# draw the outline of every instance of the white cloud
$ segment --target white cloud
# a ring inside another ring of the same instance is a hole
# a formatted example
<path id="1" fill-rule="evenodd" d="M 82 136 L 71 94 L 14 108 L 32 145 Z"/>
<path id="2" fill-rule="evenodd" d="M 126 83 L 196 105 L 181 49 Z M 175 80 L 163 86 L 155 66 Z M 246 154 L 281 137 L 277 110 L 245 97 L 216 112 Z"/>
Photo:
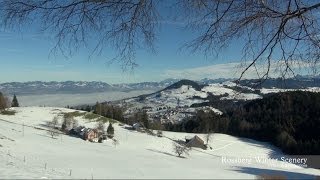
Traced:
<path id="1" fill-rule="evenodd" d="M 182 69 L 177 69 L 165 70 L 162 76 L 164 78 L 172 78 L 189 79 L 198 80 L 204 78 L 239 78 L 241 74 L 244 70 L 248 64 L 237 62 L 232 63 L 228 63 L 192 68 Z M 264 74 L 267 70 L 267 64 L 260 64 L 255 67 L 253 66 L 247 70 L 243 77 L 244 78 L 258 78 Z M 273 62 L 270 67 L 269 76 L 272 77 L 280 77 L 280 71 L 285 69 L 285 62 L 281 61 L 279 62 Z M 306 69 L 310 68 L 310 64 L 303 62 L 298 62 L 294 61 L 290 63 L 291 68 L 297 73 L 304 73 Z M 287 76 L 291 76 L 290 72 Z"/>
<path id="2" fill-rule="evenodd" d="M 220 64 L 208 66 L 192 68 L 184 69 L 180 69 L 166 70 L 163 75 L 165 78 L 169 78 L 173 77 L 178 78 L 195 79 L 208 78 L 228 78 L 233 77 L 235 76 L 235 72 L 231 71 L 238 65 L 240 65 L 237 63 L 230 63 L 226 64 Z"/>

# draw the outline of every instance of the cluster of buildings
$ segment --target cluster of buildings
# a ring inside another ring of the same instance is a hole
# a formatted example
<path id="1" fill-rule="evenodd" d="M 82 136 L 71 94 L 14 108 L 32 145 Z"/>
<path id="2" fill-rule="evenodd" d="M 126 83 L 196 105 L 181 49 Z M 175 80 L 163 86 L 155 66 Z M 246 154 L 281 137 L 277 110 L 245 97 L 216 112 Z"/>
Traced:
<path id="1" fill-rule="evenodd" d="M 100 142 L 100 143 L 107 139 L 107 136 L 104 131 L 102 131 L 96 128 L 87 128 L 83 126 L 78 126 L 80 127 L 73 128 L 70 130 L 69 131 L 69 135 L 75 136 L 87 141 L 94 142 Z"/>
<path id="2" fill-rule="evenodd" d="M 194 114 L 194 112 L 188 111 L 187 108 L 184 108 L 180 107 L 178 108 L 174 108 L 157 111 L 150 112 L 148 113 L 150 120 L 161 122 L 163 124 L 171 122 L 171 123 L 175 123 L 180 121 L 188 117 L 192 117 Z"/>

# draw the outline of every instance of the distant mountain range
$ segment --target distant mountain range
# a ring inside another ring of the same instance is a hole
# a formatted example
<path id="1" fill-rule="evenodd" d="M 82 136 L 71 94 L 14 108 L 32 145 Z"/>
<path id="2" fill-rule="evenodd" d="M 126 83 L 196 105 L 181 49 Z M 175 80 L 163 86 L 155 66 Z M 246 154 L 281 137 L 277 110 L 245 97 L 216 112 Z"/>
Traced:
<path id="1" fill-rule="evenodd" d="M 82 81 L 70 81 L 58 82 L 54 81 L 48 82 L 39 81 L 25 82 L 12 82 L 4 83 L 0 84 L 0 91 L 9 94 L 25 95 L 29 95 L 38 94 L 36 95 L 45 94 L 57 94 L 92 93 L 101 92 L 116 91 L 120 91 L 125 92 L 137 90 L 154 90 L 156 91 L 164 88 L 180 80 L 178 79 L 168 79 L 158 82 L 149 82 L 133 83 L 111 84 L 104 82 L 90 81 L 92 82 Z"/>
<path id="2" fill-rule="evenodd" d="M 0 84 L 0 91 L 9 94 L 25 95 L 42 94 L 75 94 L 103 92 L 115 91 L 126 92 L 140 90 L 151 90 L 158 91 L 162 89 L 169 88 L 177 88 L 170 85 L 177 86 L 173 84 L 181 80 L 179 79 L 167 79 L 159 82 L 124 83 L 118 84 L 109 84 L 105 82 L 89 81 L 91 82 L 83 81 L 70 81 L 58 82 L 54 81 L 48 82 L 39 81 L 25 82 L 12 82 L 4 83 Z M 261 83 L 254 79 L 246 80 L 242 80 L 239 85 L 255 88 L 271 88 L 294 89 L 298 89 L 310 87 L 320 87 L 320 76 L 313 77 L 305 76 L 301 76 L 299 75 L 294 78 L 284 80 L 278 79 L 270 79 L 266 80 Z M 225 78 L 213 79 L 206 78 L 195 82 L 200 85 L 195 89 L 201 89 L 201 86 L 209 84 L 218 83 L 223 83 L 229 81 L 233 81 L 236 79 L 223 79 Z M 192 82 L 185 80 L 187 84 Z M 186 83 L 183 80 L 182 84 Z"/>
<path id="3" fill-rule="evenodd" d="M 272 88 L 291 89 L 302 89 L 310 87 L 320 87 L 320 76 L 310 77 L 312 76 L 304 76 L 298 75 L 294 78 L 285 79 L 277 78 L 272 78 L 262 81 L 260 81 L 256 79 L 242 80 L 240 83 L 241 85 L 248 86 L 250 87 L 259 89 L 260 88 Z"/>

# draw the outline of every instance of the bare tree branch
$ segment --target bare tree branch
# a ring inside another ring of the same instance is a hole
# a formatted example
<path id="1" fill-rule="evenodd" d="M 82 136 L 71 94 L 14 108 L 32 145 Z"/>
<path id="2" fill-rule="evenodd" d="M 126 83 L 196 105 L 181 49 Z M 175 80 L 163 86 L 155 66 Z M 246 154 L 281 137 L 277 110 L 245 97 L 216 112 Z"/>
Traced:
<path id="1" fill-rule="evenodd" d="M 197 51 L 207 54 L 218 53 L 222 48 L 226 47 L 236 39 L 246 43 L 243 47 L 243 68 L 238 81 L 242 79 L 249 69 L 254 68 L 261 80 L 265 79 L 269 77 L 271 65 L 277 63 L 285 67 L 278 70 L 284 78 L 289 76 L 288 73 L 294 74 L 295 70 L 293 64 L 296 62 L 302 62 L 311 64 L 317 67 L 320 46 L 319 31 L 319 13 L 320 3 L 316 1 L 290 0 L 286 1 L 266 0 L 191 0 L 182 2 L 185 12 L 189 12 L 187 16 L 188 22 L 187 27 L 192 29 L 201 34 L 186 46 L 194 52 Z M 267 64 L 266 72 L 257 72 L 256 64 Z"/>
<path id="2" fill-rule="evenodd" d="M 198 36 L 185 46 L 193 52 L 198 51 L 206 55 L 217 54 L 224 48 L 235 42 L 243 42 L 242 51 L 243 68 L 238 80 L 244 78 L 249 69 L 254 69 L 261 80 L 270 77 L 271 66 L 275 64 L 279 66 L 277 70 L 283 78 L 295 74 L 297 64 L 311 66 L 316 73 L 320 56 L 319 19 L 320 2 L 313 0 L 289 0 L 285 1 L 271 0 L 176 0 L 173 4 L 175 13 L 180 21 L 185 22 L 187 29 L 192 30 Z M 152 0 L 71 0 L 67 1 L 61 0 L 0 0 L 2 22 L 5 27 L 10 27 L 27 23 L 34 23 L 41 24 L 41 30 L 51 33 L 57 40 L 52 52 L 61 52 L 64 56 L 68 57 L 81 48 L 92 48 L 90 57 L 94 55 L 101 55 L 109 46 L 116 50 L 116 56 L 110 59 L 111 62 L 119 61 L 124 69 L 131 68 L 137 65 L 135 58 L 137 50 L 142 47 L 154 53 L 154 43 L 159 22 L 161 3 L 168 3 L 168 1 Z M 267 65 L 265 69 L 256 68 L 261 64 Z"/>
<path id="3" fill-rule="evenodd" d="M 96 42 L 93 46 L 91 55 L 100 55 L 105 50 L 107 45 L 111 45 L 117 52 L 117 56 L 110 61 L 120 61 L 124 68 L 131 68 L 135 66 L 135 53 L 138 48 L 144 47 L 153 51 L 153 45 L 155 38 L 155 29 L 158 16 L 154 1 L 150 0 L 72 0 L 68 1 L 56 0 L 0 0 L 1 12 L 3 19 L 3 24 L 7 27 L 13 27 L 24 23 L 33 22 L 41 24 L 41 31 L 48 31 L 54 35 L 56 43 L 52 50 L 52 53 L 60 52 L 66 57 L 72 56 L 79 48 L 84 47 L 88 48 L 91 42 Z"/>

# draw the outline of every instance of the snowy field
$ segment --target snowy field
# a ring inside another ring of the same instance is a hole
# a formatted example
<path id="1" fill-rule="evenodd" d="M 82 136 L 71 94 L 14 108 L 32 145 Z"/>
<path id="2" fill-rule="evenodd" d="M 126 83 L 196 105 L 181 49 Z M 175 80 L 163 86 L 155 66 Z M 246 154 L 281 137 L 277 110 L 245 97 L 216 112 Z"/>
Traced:
<path id="1" fill-rule="evenodd" d="M 19 102 L 21 106 L 46 106 L 65 107 L 68 105 L 72 106 L 82 104 L 93 104 L 97 102 L 97 101 L 101 102 L 106 101 L 120 100 L 120 99 L 132 97 L 144 94 L 152 93 L 154 91 L 148 90 L 138 90 L 140 91 L 120 92 L 114 92 L 116 91 L 98 93 L 76 94 L 54 94 L 32 95 L 26 95 L 18 96 Z"/>
<path id="2" fill-rule="evenodd" d="M 182 139 L 189 134 L 184 133 L 164 132 L 164 137 L 157 137 L 134 131 L 128 130 L 118 124 L 114 124 L 115 132 L 115 138 L 119 140 L 119 144 L 115 146 L 111 141 L 100 143 L 91 143 L 78 138 L 62 135 L 53 140 L 44 130 L 33 128 L 38 127 L 42 128 L 45 123 L 61 112 L 69 112 L 73 110 L 61 108 L 39 107 L 25 107 L 14 109 L 18 112 L 13 116 L 0 115 L 0 179 L 13 178 L 80 178 L 84 179 L 107 178 L 170 178 L 191 179 L 214 178 L 248 178 L 253 179 L 260 175 L 269 175 L 285 177 L 290 179 L 299 178 L 314 178 L 320 175 L 320 170 L 302 167 L 269 159 L 281 155 L 280 151 L 267 143 L 259 142 L 248 139 L 235 137 L 223 134 L 215 134 L 209 144 L 213 149 L 205 150 L 194 148 L 186 158 L 177 158 L 172 149 L 172 139 Z M 92 128 L 96 123 L 86 121 L 79 116 L 78 123 Z M 235 161 L 241 159 L 253 159 L 257 158 L 268 159 L 268 162 L 248 161 Z M 198 136 L 204 137 L 203 133 Z"/>

